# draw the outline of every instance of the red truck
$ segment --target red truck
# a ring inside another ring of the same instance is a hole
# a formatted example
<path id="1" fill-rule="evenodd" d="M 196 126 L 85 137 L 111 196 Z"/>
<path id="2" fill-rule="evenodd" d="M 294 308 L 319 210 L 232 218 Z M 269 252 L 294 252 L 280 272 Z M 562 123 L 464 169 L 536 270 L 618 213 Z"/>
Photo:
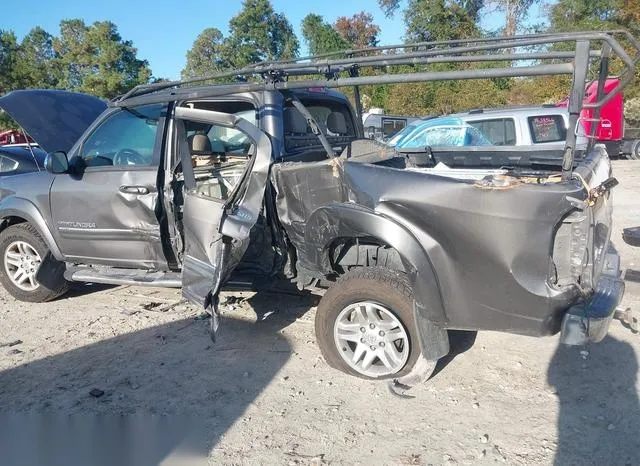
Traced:
<path id="1" fill-rule="evenodd" d="M 623 94 L 618 92 L 607 104 L 602 106 L 598 125 L 595 134 L 596 141 L 605 145 L 610 156 L 621 156 L 631 159 L 640 159 L 640 130 L 633 132 L 625 128 Z M 587 135 L 591 134 L 591 129 L 594 119 L 593 109 L 583 109 L 581 115 L 583 126 Z M 586 85 L 585 103 L 594 103 L 597 99 L 597 81 L 593 81 Z M 609 95 L 619 84 L 619 78 L 614 77 L 606 79 L 604 87 L 604 93 Z M 565 99 L 556 105 L 566 107 L 569 99 Z"/>

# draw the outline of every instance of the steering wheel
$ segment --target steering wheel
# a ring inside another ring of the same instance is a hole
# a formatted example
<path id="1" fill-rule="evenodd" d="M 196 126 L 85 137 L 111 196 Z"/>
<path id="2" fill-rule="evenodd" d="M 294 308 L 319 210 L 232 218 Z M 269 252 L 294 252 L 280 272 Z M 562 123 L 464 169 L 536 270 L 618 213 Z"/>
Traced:
<path id="1" fill-rule="evenodd" d="M 113 158 L 113 165 L 147 165 L 148 161 L 139 153 L 132 149 L 125 148 L 118 151 Z"/>

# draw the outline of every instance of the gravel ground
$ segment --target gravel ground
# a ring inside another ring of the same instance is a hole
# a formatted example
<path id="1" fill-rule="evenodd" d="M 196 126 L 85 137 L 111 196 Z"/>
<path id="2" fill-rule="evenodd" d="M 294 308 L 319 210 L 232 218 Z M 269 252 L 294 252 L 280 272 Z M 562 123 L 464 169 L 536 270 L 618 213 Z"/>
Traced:
<path id="1" fill-rule="evenodd" d="M 239 293 L 224 293 L 225 318 L 219 341 L 212 345 L 199 309 L 181 303 L 177 290 L 118 287 L 77 286 L 69 296 L 48 304 L 17 303 L 0 288 L 0 415 L 31 412 L 85 415 L 94 413 L 153 415 L 168 419 L 190 419 L 205 438 L 211 464 L 489 464 L 640 464 L 640 411 L 637 379 L 640 338 L 620 321 L 614 321 L 605 342 L 584 348 L 559 348 L 557 337 L 533 338 L 488 332 L 480 333 L 473 344 L 465 333 L 456 334 L 459 354 L 448 358 L 429 382 L 412 390 L 415 399 L 405 400 L 390 395 L 385 384 L 365 381 L 335 372 L 324 363 L 314 342 L 313 321 L 317 298 L 309 296 Z M 614 166 L 617 178 L 614 241 L 622 255 L 625 268 L 640 270 L 640 252 L 621 242 L 621 227 L 640 225 L 640 162 L 619 161 Z M 640 284 L 627 280 L 627 292 L 622 307 L 640 311 Z"/>

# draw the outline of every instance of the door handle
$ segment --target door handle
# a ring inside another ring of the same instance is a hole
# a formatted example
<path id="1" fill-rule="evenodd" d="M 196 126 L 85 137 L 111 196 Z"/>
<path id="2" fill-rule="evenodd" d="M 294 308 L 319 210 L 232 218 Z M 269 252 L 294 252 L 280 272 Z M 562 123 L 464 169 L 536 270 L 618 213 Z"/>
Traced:
<path id="1" fill-rule="evenodd" d="M 126 186 L 120 186 L 119 191 L 123 193 L 130 194 L 149 194 L 150 191 L 148 187 L 142 186 L 128 186 L 124 185 Z"/>

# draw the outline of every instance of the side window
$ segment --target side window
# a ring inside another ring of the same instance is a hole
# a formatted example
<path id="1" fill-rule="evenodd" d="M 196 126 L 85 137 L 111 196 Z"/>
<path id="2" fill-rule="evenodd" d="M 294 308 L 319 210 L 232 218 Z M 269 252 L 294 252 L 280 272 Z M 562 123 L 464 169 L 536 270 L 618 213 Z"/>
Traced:
<path id="1" fill-rule="evenodd" d="M 106 166 L 126 167 L 137 166 L 150 166 L 153 162 L 153 154 L 160 116 L 166 111 L 166 104 L 155 104 L 131 108 L 125 108 L 113 114 L 98 126 L 83 144 L 78 156 L 83 159 L 87 167 Z"/>
<path id="2" fill-rule="evenodd" d="M 0 157 L 0 173 L 6 173 L 11 172 L 17 169 L 19 165 L 19 163 L 18 162 L 7 157 L 1 156 Z"/>
<path id="3" fill-rule="evenodd" d="M 478 129 L 483 134 L 484 134 L 492 145 L 505 145 L 509 146 L 517 144 L 516 143 L 515 121 L 511 118 L 501 118 L 497 119 L 472 121 L 468 121 L 467 123 Z"/>
<path id="4" fill-rule="evenodd" d="M 543 143 L 564 141 L 566 138 L 567 129 L 566 131 L 564 120 L 561 115 L 543 115 L 528 118 L 529 125 L 531 132 L 532 139 L 534 143 Z"/>

